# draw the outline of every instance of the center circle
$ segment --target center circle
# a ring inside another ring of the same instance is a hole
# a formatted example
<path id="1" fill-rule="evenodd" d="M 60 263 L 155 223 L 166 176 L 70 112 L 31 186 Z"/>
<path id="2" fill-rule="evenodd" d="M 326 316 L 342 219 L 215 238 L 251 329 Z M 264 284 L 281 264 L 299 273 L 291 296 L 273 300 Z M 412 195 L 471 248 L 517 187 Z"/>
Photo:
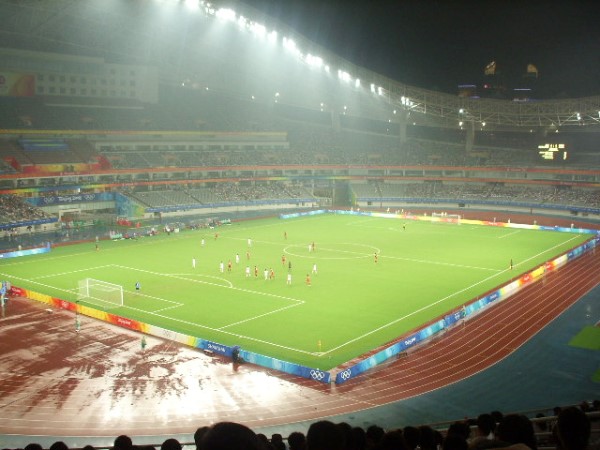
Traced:
<path id="1" fill-rule="evenodd" d="M 343 260 L 367 258 L 380 253 L 380 249 L 371 245 L 352 243 L 327 243 L 316 245 L 313 251 L 310 244 L 302 245 L 296 244 L 287 246 L 283 249 L 284 253 L 294 257 L 315 259 L 322 260 Z"/>

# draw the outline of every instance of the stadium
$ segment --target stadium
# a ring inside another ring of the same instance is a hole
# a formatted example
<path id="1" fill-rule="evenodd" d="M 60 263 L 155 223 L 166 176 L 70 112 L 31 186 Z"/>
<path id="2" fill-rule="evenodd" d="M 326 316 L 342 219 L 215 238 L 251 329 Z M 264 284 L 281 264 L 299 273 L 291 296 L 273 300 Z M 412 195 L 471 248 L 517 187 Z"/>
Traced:
<path id="1" fill-rule="evenodd" d="M 555 422 L 561 408 L 587 412 L 597 442 L 600 329 L 598 320 L 600 261 L 595 249 L 600 228 L 599 96 L 543 100 L 450 94 L 408 85 L 351 63 L 249 5 L 185 1 L 1 1 L 0 6 L 0 187 L 1 373 L 0 448 L 23 448 L 34 441 L 46 449 L 59 440 L 70 448 L 111 447 L 117 435 L 130 435 L 136 445 L 160 446 L 168 437 L 193 447 L 197 428 L 235 421 L 262 435 L 305 433 L 324 420 L 366 430 L 377 425 L 387 432 L 422 425 L 444 437 L 458 420 L 476 429 L 476 417 L 493 411 L 530 417 L 538 448 L 557 446 L 546 426 Z"/>

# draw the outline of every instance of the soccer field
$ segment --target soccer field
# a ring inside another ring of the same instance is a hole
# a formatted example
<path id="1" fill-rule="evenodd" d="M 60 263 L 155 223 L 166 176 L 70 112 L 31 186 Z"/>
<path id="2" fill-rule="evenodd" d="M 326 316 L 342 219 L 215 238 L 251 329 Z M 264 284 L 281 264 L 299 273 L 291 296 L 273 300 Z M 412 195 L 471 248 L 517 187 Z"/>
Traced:
<path id="1" fill-rule="evenodd" d="M 78 281 L 89 278 L 124 286 L 124 306 L 119 306 L 89 298 L 81 303 L 175 331 L 228 345 L 238 345 L 247 350 L 303 365 L 327 370 L 390 341 L 430 321 L 587 240 L 590 235 L 462 224 L 436 223 L 410 220 L 349 215 L 321 215 L 291 219 L 264 219 L 221 226 L 217 230 L 201 229 L 130 240 L 102 241 L 97 252 L 94 243 L 57 247 L 47 254 L 0 261 L 0 275 L 18 286 L 70 301 L 77 301 Z M 264 270 L 274 271 L 274 278 L 265 280 Z M 291 285 L 287 283 L 287 273 L 292 273 Z M 311 273 L 315 263 L 319 273 Z M 310 286 L 305 282 L 308 274 L 311 278 Z M 135 282 L 142 284 L 136 293 Z M 221 261 L 226 269 L 220 272 Z"/>

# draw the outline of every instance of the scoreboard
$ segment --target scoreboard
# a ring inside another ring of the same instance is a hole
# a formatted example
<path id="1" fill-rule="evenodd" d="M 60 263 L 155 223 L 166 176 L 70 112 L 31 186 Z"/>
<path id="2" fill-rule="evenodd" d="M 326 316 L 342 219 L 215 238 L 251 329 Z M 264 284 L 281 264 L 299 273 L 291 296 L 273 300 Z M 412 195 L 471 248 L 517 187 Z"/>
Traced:
<path id="1" fill-rule="evenodd" d="M 545 144 L 538 145 L 538 153 L 540 157 L 544 160 L 551 161 L 566 161 L 568 158 L 568 152 L 565 143 L 547 143 Z"/>

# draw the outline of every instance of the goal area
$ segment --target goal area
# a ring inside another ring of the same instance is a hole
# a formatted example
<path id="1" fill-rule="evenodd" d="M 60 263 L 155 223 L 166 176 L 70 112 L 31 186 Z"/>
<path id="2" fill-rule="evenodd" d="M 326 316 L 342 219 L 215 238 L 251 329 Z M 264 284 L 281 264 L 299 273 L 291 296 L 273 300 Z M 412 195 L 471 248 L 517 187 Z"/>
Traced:
<path id="1" fill-rule="evenodd" d="M 432 212 L 431 217 L 433 223 L 439 223 L 439 222 L 459 224 L 461 223 L 461 215 L 457 214 L 451 214 L 444 212 Z"/>
<path id="2" fill-rule="evenodd" d="M 92 303 L 97 302 L 108 305 L 123 306 L 123 287 L 120 285 L 110 283 L 103 281 L 89 278 L 78 281 L 78 293 L 77 300 L 86 300 Z"/>

